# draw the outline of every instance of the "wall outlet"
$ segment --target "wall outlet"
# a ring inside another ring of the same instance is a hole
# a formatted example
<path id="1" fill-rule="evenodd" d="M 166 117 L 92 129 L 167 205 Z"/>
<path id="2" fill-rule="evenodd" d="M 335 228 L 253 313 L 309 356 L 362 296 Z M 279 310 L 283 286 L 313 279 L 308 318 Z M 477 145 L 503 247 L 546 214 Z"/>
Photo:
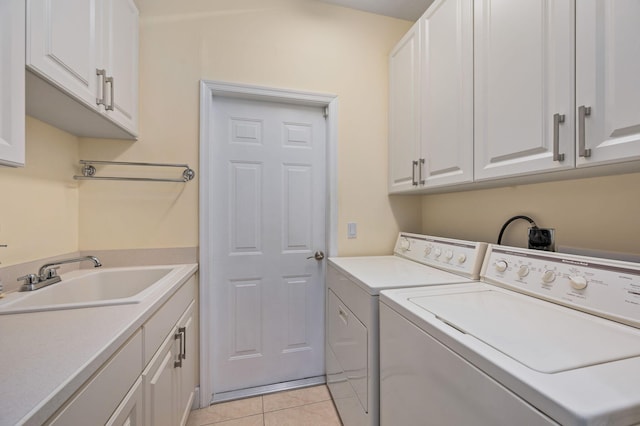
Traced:
<path id="1" fill-rule="evenodd" d="M 532 249 L 548 251 L 555 251 L 555 229 L 551 228 L 544 228 L 532 227 L 528 229 L 528 248 Z"/>

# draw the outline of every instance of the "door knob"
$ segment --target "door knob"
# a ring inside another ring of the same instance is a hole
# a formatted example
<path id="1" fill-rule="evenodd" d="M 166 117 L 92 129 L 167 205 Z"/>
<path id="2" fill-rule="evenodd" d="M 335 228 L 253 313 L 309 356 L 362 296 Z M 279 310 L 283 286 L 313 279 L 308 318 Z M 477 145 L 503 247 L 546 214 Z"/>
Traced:
<path id="1" fill-rule="evenodd" d="M 311 259 L 313 258 L 319 261 L 320 260 L 324 259 L 324 253 L 321 251 L 316 251 L 313 256 L 307 257 L 307 259 Z"/>

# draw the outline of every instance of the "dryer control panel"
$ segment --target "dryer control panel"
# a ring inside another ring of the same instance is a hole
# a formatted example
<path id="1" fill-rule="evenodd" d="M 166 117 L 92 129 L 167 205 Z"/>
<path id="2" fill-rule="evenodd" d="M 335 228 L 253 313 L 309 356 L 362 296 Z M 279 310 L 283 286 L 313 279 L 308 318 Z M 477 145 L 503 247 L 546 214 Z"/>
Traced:
<path id="1" fill-rule="evenodd" d="M 479 279 L 480 271 L 487 246 L 487 243 L 451 239 L 403 232 L 399 234 L 394 251 L 395 254 L 422 264 L 459 274 L 472 279 Z"/>
<path id="2" fill-rule="evenodd" d="M 487 251 L 481 273 L 483 281 L 511 289 L 640 328 L 640 264 L 635 263 L 557 253 L 490 245 Z"/>

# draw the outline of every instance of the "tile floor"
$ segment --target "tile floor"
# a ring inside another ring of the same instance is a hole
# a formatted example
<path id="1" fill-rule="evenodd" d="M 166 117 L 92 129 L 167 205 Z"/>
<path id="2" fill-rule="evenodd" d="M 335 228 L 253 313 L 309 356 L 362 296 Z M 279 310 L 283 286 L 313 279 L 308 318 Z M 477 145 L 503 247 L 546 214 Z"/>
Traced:
<path id="1" fill-rule="evenodd" d="M 215 404 L 206 408 L 192 411 L 187 422 L 187 426 L 202 426 L 206 425 L 227 426 L 342 426 L 332 401 L 327 387 L 322 385 L 307 388 L 281 392 L 239 400 Z"/>

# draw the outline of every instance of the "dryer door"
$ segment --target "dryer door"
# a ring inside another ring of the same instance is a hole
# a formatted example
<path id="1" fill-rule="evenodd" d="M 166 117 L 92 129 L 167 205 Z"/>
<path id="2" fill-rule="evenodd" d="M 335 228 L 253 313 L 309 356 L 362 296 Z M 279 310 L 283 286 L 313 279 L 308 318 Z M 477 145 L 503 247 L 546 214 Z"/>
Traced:
<path id="1" fill-rule="evenodd" d="M 368 374 L 367 329 L 336 295 L 333 291 L 328 290 L 328 324 L 327 339 L 329 347 L 332 351 L 339 366 L 352 389 L 351 391 L 355 393 L 363 409 L 368 413 Z"/>

